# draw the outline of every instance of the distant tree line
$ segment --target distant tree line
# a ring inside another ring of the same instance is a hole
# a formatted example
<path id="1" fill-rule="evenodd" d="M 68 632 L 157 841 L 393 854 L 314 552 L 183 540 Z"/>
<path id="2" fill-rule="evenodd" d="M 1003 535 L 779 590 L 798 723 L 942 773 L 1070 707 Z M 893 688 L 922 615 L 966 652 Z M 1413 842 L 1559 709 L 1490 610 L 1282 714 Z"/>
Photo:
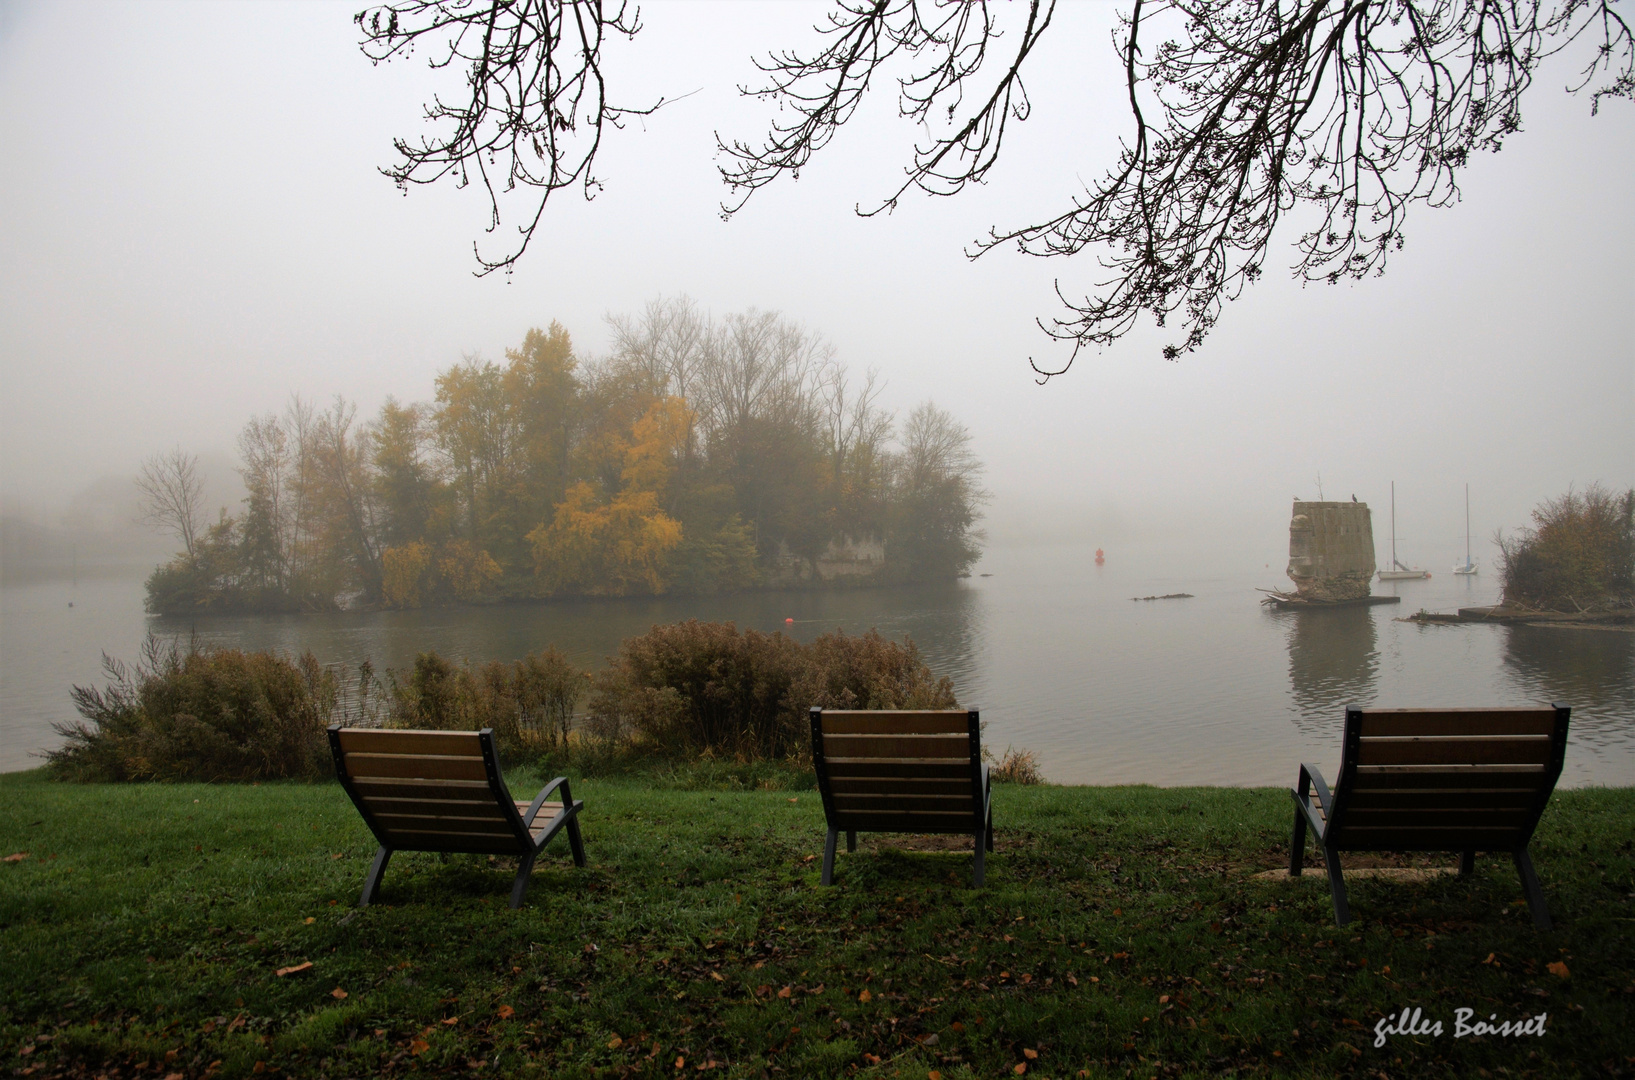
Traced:
<path id="1" fill-rule="evenodd" d="M 685 299 L 655 301 L 638 317 L 613 317 L 614 352 L 606 358 L 582 362 L 561 325 L 531 330 L 501 364 L 470 357 L 437 375 L 433 402 L 405 404 L 389 398 L 372 421 L 359 420 L 355 405 L 338 398 L 325 410 L 296 397 L 283 413 L 252 418 L 238 437 L 246 494 L 241 511 L 203 525 L 201 484 L 189 456 L 179 451 L 149 460 L 141 479 L 149 520 L 170 527 L 185 548 L 148 579 L 148 609 L 157 612 L 326 609 L 349 603 L 397 607 L 535 597 L 699 593 L 823 581 L 819 562 L 860 542 L 882 555 L 869 581 L 929 580 L 963 575 L 978 555 L 981 468 L 964 427 L 929 401 L 913 410 L 900 428 L 879 405 L 876 375 L 854 380 L 822 338 L 772 313 L 749 311 L 712 320 Z"/>

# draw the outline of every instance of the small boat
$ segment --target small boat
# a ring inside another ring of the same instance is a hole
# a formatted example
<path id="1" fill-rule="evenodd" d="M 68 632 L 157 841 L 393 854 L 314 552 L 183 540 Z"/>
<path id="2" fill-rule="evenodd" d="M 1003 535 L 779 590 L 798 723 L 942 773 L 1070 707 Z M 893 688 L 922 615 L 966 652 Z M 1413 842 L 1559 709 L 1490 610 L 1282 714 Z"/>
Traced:
<path id="1" fill-rule="evenodd" d="M 1391 517 L 1392 551 L 1391 568 L 1380 570 L 1377 577 L 1382 581 L 1428 579 L 1431 575 L 1429 571 L 1407 567 L 1397 560 L 1395 545 L 1394 492 L 1394 480 L 1391 486 Z"/>
<path id="2" fill-rule="evenodd" d="M 1094 561 L 1096 565 L 1100 566 L 1105 563 L 1105 556 L 1102 549 L 1098 548 L 1095 553 Z"/>
<path id="3" fill-rule="evenodd" d="M 1455 566 L 1452 572 L 1457 575 L 1466 576 L 1472 576 L 1477 574 L 1478 570 L 1471 557 L 1470 548 L 1470 528 L 1469 505 L 1468 483 L 1466 483 L 1466 493 L 1466 559 L 1462 565 Z"/>

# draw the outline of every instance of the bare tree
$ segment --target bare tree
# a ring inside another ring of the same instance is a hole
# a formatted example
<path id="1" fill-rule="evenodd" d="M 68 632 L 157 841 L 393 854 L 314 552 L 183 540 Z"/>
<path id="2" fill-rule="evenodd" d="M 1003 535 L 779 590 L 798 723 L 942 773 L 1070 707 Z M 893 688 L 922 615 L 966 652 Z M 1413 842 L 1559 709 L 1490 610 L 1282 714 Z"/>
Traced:
<path id="1" fill-rule="evenodd" d="M 1003 244 L 1040 257 L 1096 252 L 1106 276 L 1083 294 L 1056 285 L 1066 313 L 1039 323 L 1047 333 L 1074 346 L 1065 366 L 1037 370 L 1043 379 L 1066 370 L 1085 345 L 1107 346 L 1129 332 L 1141 316 L 1180 320 L 1180 340 L 1163 348 L 1170 360 L 1200 346 L 1228 301 L 1263 273 L 1276 227 L 1291 213 L 1297 218 L 1295 277 L 1330 282 L 1382 273 L 1390 253 L 1402 248 L 1408 208 L 1456 202 L 1459 172 L 1477 151 L 1496 151 L 1521 125 L 1520 101 L 1542 62 L 1581 41 L 1586 55 L 1573 92 L 1588 91 L 1593 113 L 1608 98 L 1635 99 L 1635 40 L 1613 0 L 1133 0 L 1113 36 L 1113 52 L 1124 73 L 1132 128 L 1113 167 L 1052 217 L 992 231 L 969 251 L 972 258 Z M 764 140 L 718 139 L 730 217 L 760 188 L 807 165 L 880 82 L 895 79 L 899 113 L 923 127 L 900 186 L 859 213 L 888 211 L 910 190 L 949 196 L 989 177 L 1011 123 L 1027 120 L 1031 108 L 1021 74 L 1054 20 L 1055 0 L 1003 5 L 982 0 L 837 0 L 812 49 L 776 51 L 759 62 L 765 83 L 740 89 L 777 109 Z M 538 130 L 578 122 L 557 103 L 577 82 L 543 79 L 561 46 L 565 11 L 577 17 L 581 70 L 595 72 L 597 124 L 639 111 L 605 109 L 597 57 L 604 32 L 636 33 L 636 20 L 586 0 L 418 0 L 364 12 L 365 51 L 381 59 L 410 40 L 397 15 L 413 16 L 414 34 L 481 31 L 482 50 L 453 45 L 443 63 L 469 62 L 472 106 L 427 109 L 433 119 L 454 119 L 459 136 L 409 149 L 399 180 L 427 181 L 481 167 L 488 156 Z M 475 136 L 493 101 L 509 144 Z"/>
<path id="2" fill-rule="evenodd" d="M 189 560 L 195 558 L 199 531 L 203 527 L 204 489 L 196 455 L 186 453 L 179 448 L 153 455 L 143 462 L 136 483 L 140 496 L 138 522 L 172 533 L 181 541 Z"/>
<path id="3" fill-rule="evenodd" d="M 578 184 L 588 201 L 602 187 L 593 170 L 606 128 L 619 128 L 627 117 L 651 115 L 664 101 L 633 108 L 610 104 L 602 69 L 602 48 L 609 37 L 631 38 L 640 31 L 639 11 L 599 0 L 400 0 L 366 9 L 354 18 L 363 33 L 362 50 L 375 64 L 409 55 L 418 45 L 431 50 L 430 68 L 466 67 L 462 97 L 447 102 L 440 95 L 425 106 L 425 119 L 438 129 L 431 137 L 393 140 L 402 162 L 380 170 L 406 191 L 408 184 L 431 184 L 451 175 L 462 188 L 476 176 L 490 203 L 490 234 L 500 227 L 502 196 L 520 187 L 534 192 L 515 241 L 490 259 L 474 244 L 480 276 L 512 266 L 528 247 L 552 193 Z"/>

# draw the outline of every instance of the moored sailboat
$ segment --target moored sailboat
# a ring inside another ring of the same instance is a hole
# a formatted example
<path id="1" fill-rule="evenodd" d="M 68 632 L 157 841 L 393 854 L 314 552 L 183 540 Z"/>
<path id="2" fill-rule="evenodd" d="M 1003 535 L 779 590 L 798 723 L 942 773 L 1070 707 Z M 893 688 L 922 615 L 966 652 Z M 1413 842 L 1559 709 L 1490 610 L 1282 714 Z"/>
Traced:
<path id="1" fill-rule="evenodd" d="M 1430 571 L 1404 566 L 1397 558 L 1395 545 L 1394 480 L 1391 486 L 1391 543 L 1392 551 L 1390 568 L 1379 570 L 1378 575 L 1380 581 L 1427 579 L 1431 576 Z"/>
<path id="2" fill-rule="evenodd" d="M 1465 484 L 1466 506 L 1466 558 L 1463 564 L 1454 567 L 1452 572 L 1457 575 L 1466 576 L 1476 575 L 1478 570 L 1471 557 L 1470 546 L 1469 485 Z"/>

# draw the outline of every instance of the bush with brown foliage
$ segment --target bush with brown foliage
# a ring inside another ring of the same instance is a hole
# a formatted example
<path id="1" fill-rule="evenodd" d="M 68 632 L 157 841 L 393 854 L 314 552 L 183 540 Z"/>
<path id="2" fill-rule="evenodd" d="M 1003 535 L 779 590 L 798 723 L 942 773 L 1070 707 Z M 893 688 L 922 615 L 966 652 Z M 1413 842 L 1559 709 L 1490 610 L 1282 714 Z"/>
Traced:
<path id="1" fill-rule="evenodd" d="M 143 659 L 130 667 L 104 656 L 104 667 L 110 681 L 104 689 L 74 686 L 71 696 L 84 721 L 55 725 L 65 744 L 46 755 L 48 772 L 59 779 L 83 781 L 211 781 L 317 777 L 333 771 L 324 731 L 337 712 L 338 679 L 308 652 L 293 661 L 272 653 L 166 645 L 151 636 L 144 645 Z"/>
<path id="2" fill-rule="evenodd" d="M 1503 576 L 1503 596 L 1505 604 L 1552 611 L 1587 612 L 1627 609 L 1635 604 L 1635 488 L 1618 495 L 1595 484 L 1580 492 L 1571 491 L 1545 502 L 1532 512 L 1534 526 L 1510 538 L 1496 537 L 1501 553 L 1499 568 Z"/>
<path id="3" fill-rule="evenodd" d="M 555 645 L 510 664 L 494 661 L 479 665 L 458 666 L 435 653 L 421 653 L 403 680 L 388 672 L 388 725 L 396 727 L 447 730 L 493 729 L 498 752 L 509 761 L 532 760 L 567 745 L 574 709 L 588 685 L 586 673 L 573 666 Z"/>
<path id="4" fill-rule="evenodd" d="M 706 623 L 690 620 L 625 640 L 609 668 L 598 677 L 588 706 L 590 731 L 606 739 L 630 738 L 686 751 L 749 760 L 799 758 L 810 751 L 806 714 L 810 707 L 882 709 L 958 707 L 949 681 L 931 674 L 912 642 L 892 643 L 872 630 L 856 638 L 835 630 L 806 646 L 778 632 L 739 631 L 733 623 Z"/>

